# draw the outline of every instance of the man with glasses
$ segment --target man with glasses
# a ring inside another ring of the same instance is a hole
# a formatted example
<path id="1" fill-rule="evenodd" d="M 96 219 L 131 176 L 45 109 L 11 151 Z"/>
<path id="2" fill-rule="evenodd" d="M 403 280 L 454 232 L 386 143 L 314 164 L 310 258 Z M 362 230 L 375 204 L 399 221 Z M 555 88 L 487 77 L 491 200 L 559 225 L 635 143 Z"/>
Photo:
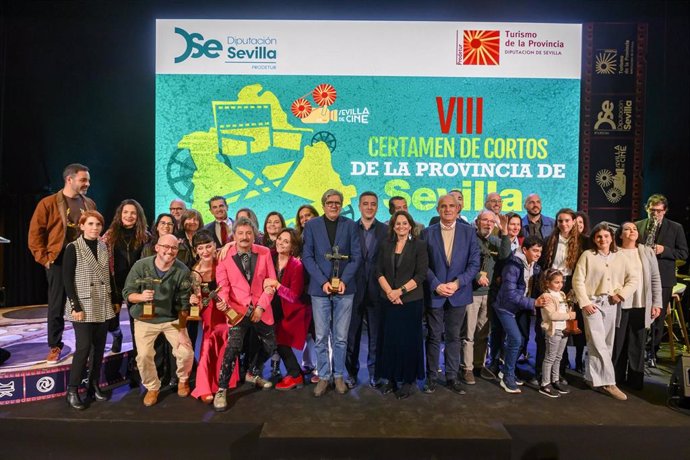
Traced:
<path id="1" fill-rule="evenodd" d="M 492 230 L 492 235 L 497 235 L 500 231 L 500 221 L 499 217 L 502 209 L 502 199 L 499 193 L 495 192 L 487 194 L 485 202 L 485 209 L 493 212 L 494 216 L 494 226 Z"/>
<path id="2" fill-rule="evenodd" d="M 316 336 L 315 346 L 317 354 L 317 365 L 320 378 L 313 395 L 319 397 L 325 394 L 330 384 L 331 377 L 335 377 L 335 388 L 338 393 L 343 394 L 347 392 L 348 388 L 344 380 L 346 353 L 348 334 L 356 285 L 355 277 L 361 261 L 361 246 L 358 225 L 352 220 L 341 216 L 343 195 L 340 191 L 329 189 L 322 196 L 324 215 L 310 220 L 305 224 L 303 236 L 303 264 L 310 276 L 308 293 L 311 297 Z M 333 350 L 332 363 L 329 355 L 329 338 L 332 338 Z"/>
<path id="3" fill-rule="evenodd" d="M 173 199 L 170 204 L 169 209 L 170 214 L 172 214 L 177 224 L 179 225 L 183 212 L 187 209 L 185 202 L 179 199 Z"/>
<path id="4" fill-rule="evenodd" d="M 678 223 L 665 218 L 668 207 L 668 200 L 664 195 L 654 194 L 648 198 L 646 206 L 648 218 L 635 222 L 640 237 L 639 244 L 648 244 L 656 251 L 662 287 L 662 305 L 661 314 L 652 325 L 652 336 L 653 341 L 650 345 L 650 359 L 656 361 L 656 357 L 662 337 L 667 310 L 671 297 L 673 288 L 676 283 L 675 260 L 685 260 L 688 256 L 688 247 L 683 227 Z"/>
<path id="5" fill-rule="evenodd" d="M 143 401 L 145 406 L 156 405 L 161 385 L 154 362 L 154 343 L 159 334 L 163 334 L 170 345 L 177 364 L 178 396 L 185 397 L 190 394 L 189 377 L 193 362 L 194 354 L 186 328 L 186 320 L 189 311 L 190 281 L 190 271 L 184 264 L 176 259 L 179 242 L 175 236 L 168 234 L 160 237 L 155 247 L 156 255 L 138 260 L 132 267 L 127 277 L 123 291 L 123 297 L 127 300 L 134 323 L 134 337 L 138 354 L 136 360 L 142 382 L 147 391 Z M 154 311 L 153 317 L 143 317 L 144 304 L 153 303 Z"/>

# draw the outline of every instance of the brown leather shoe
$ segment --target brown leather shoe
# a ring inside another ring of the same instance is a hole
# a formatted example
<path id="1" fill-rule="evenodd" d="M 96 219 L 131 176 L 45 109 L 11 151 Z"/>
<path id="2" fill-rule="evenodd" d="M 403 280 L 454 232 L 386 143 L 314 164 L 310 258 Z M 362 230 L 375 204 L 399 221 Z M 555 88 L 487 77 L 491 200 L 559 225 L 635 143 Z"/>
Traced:
<path id="1" fill-rule="evenodd" d="M 336 377 L 335 380 L 335 386 L 336 392 L 340 394 L 344 394 L 348 392 L 348 388 L 344 381 L 343 377 Z"/>
<path id="2" fill-rule="evenodd" d="M 472 370 L 467 370 L 467 369 L 463 371 L 462 375 L 462 379 L 464 383 L 470 385 L 474 385 L 476 382 L 474 375 Z"/>
<path id="3" fill-rule="evenodd" d="M 158 397 L 159 393 L 159 390 L 148 390 L 144 398 L 143 402 L 145 406 L 149 407 L 155 405 L 157 402 Z"/>
<path id="4" fill-rule="evenodd" d="M 179 382 L 178 384 L 178 388 L 177 393 L 179 397 L 187 397 L 190 393 L 190 387 L 188 381 L 184 381 L 186 382 Z"/>
<path id="5" fill-rule="evenodd" d="M 49 353 L 46 358 L 46 363 L 50 365 L 56 364 L 60 362 L 61 358 L 61 353 L 62 349 L 59 347 L 52 347 Z"/>
<path id="6" fill-rule="evenodd" d="M 314 396 L 316 397 L 320 397 L 324 395 L 327 391 L 329 386 L 329 384 L 328 380 L 322 379 L 317 383 L 314 392 Z"/>

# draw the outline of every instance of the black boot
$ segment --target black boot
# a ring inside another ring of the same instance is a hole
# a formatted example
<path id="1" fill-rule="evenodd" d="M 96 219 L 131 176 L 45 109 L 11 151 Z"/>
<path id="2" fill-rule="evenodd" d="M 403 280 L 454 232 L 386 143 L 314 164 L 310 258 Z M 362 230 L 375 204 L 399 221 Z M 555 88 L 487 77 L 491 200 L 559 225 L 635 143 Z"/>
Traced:
<path id="1" fill-rule="evenodd" d="M 93 381 L 89 380 L 87 394 L 87 398 L 100 402 L 108 401 L 110 398 L 110 392 L 106 392 L 102 391 L 98 385 Z"/>
<path id="2" fill-rule="evenodd" d="M 66 399 L 68 405 L 73 408 L 78 410 L 82 410 L 87 409 L 85 405 L 81 400 L 79 396 L 77 388 L 70 387 L 67 392 Z"/>
<path id="3" fill-rule="evenodd" d="M 117 330 L 112 332 L 113 338 L 110 351 L 113 353 L 120 353 L 122 348 L 123 335 L 120 329 Z"/>

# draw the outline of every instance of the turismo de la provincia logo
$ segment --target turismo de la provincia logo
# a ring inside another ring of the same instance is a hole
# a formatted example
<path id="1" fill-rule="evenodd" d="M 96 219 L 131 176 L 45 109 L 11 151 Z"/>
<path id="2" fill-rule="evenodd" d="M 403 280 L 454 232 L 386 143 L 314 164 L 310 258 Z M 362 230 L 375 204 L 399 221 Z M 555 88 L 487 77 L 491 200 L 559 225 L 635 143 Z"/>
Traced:
<path id="1" fill-rule="evenodd" d="M 223 41 L 213 38 L 208 38 L 197 32 L 189 32 L 179 27 L 175 27 L 174 32 L 184 39 L 184 50 L 173 59 L 177 65 L 190 59 L 213 59 L 224 58 L 224 62 L 229 63 L 264 64 L 276 64 L 278 56 L 276 47 L 278 39 L 268 36 L 245 36 L 227 35 Z"/>

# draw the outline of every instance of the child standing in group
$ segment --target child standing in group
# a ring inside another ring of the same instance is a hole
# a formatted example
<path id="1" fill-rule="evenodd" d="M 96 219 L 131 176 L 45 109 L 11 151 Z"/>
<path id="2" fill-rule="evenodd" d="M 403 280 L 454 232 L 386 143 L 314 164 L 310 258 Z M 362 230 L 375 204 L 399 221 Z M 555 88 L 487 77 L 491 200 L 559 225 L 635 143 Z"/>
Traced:
<path id="1" fill-rule="evenodd" d="M 540 268 L 536 262 L 540 259 L 542 248 L 542 240 L 536 236 L 531 235 L 524 239 L 520 248 L 507 260 L 502 272 L 502 281 L 494 305 L 494 311 L 502 325 L 506 335 L 504 350 L 504 365 L 502 369 L 503 375 L 499 384 L 507 393 L 520 393 L 519 382 L 516 378 L 515 369 L 520 348 L 524 345 L 524 340 L 516 319 L 516 314 L 522 310 L 534 311 L 535 306 L 540 307 L 544 306 L 544 298 L 535 299 L 531 297 L 535 281 L 539 278 Z"/>
<path id="2" fill-rule="evenodd" d="M 542 279 L 542 288 L 543 294 L 539 297 L 544 299 L 542 303 L 542 322 L 541 326 L 545 332 L 545 356 L 542 369 L 542 379 L 539 392 L 544 395 L 553 398 L 570 392 L 564 385 L 559 383 L 559 375 L 560 363 L 569 337 L 563 332 L 566 328 L 566 320 L 575 319 L 575 312 L 570 310 L 566 301 L 566 294 L 561 290 L 564 283 L 563 274 L 557 269 L 552 268 L 545 272 Z"/>

